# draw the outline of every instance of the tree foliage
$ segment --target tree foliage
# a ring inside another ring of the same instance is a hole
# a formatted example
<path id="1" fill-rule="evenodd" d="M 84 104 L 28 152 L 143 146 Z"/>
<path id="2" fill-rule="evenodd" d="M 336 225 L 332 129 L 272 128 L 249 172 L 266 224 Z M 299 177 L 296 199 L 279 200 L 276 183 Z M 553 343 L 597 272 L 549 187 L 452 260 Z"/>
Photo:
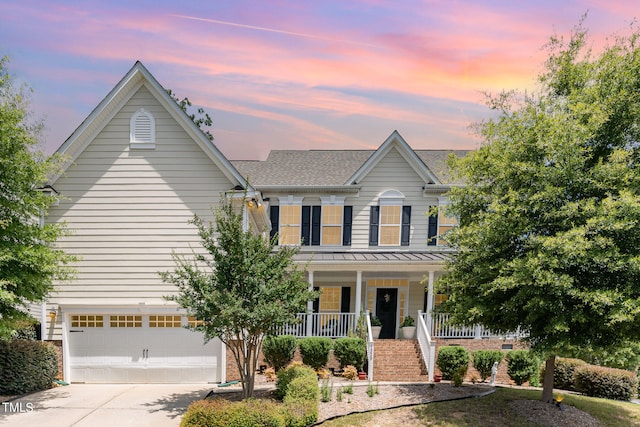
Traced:
<path id="1" fill-rule="evenodd" d="M 597 56 L 589 49 L 587 33 L 580 23 L 569 38 L 553 37 L 547 46 L 549 54 L 545 69 L 539 77 L 539 89 L 532 93 L 511 92 L 489 97 L 489 105 L 497 111 L 497 116 L 477 126 L 485 144 L 462 160 L 452 159 L 452 165 L 467 185 L 451 191 L 451 213 L 458 215 L 460 227 L 447 234 L 447 240 L 457 251 L 440 286 L 450 296 L 443 308 L 452 312 L 455 322 L 466 324 L 480 323 L 498 332 L 519 331 L 527 333 L 532 348 L 547 355 L 571 353 L 576 348 L 610 348 L 620 343 L 640 339 L 640 97 L 640 54 L 637 31 L 632 27 L 630 34 L 618 36 Z"/>
<path id="2" fill-rule="evenodd" d="M 190 112 L 189 110 L 192 106 L 192 102 L 186 97 L 181 100 L 175 95 L 171 89 L 166 89 L 166 91 L 171 97 L 180 107 L 187 115 L 201 130 L 204 134 L 210 141 L 214 140 L 212 133 L 208 130 L 207 130 L 202 127 L 212 127 L 212 119 L 208 113 L 202 107 L 198 107 L 195 112 Z"/>
<path id="3" fill-rule="evenodd" d="M 58 224 L 40 224 L 40 219 L 47 211 L 55 199 L 42 191 L 48 180 L 50 174 L 58 172 L 62 164 L 61 158 L 57 156 L 46 157 L 37 149 L 40 124 L 32 122 L 30 117 L 28 91 L 24 86 L 17 87 L 6 69 L 7 57 L 0 60 L 0 338 L 7 336 L 28 317 L 26 310 L 29 304 L 43 301 L 53 287 L 54 280 L 65 280 L 73 277 L 73 270 L 69 265 L 76 259 L 54 246 L 55 242 L 66 233 L 65 226 Z"/>
<path id="4" fill-rule="evenodd" d="M 187 310 L 188 314 L 205 322 L 194 329 L 204 332 L 206 341 L 218 338 L 232 350 L 240 373 L 245 399 L 253 394 L 254 376 L 264 335 L 272 334 L 280 327 L 295 322 L 297 313 L 306 311 L 307 300 L 315 298 L 316 294 L 308 289 L 308 284 L 304 279 L 304 270 L 294 264 L 293 259 L 299 248 L 286 246 L 275 248 L 276 239 L 270 241 L 259 234 L 243 229 L 242 214 L 235 212 L 230 198 L 224 197 L 219 208 L 214 211 L 214 224 L 206 222 L 196 215 L 191 222 L 196 226 L 203 246 L 207 253 L 194 252 L 192 258 L 174 254 L 175 271 L 160 273 L 164 281 L 176 285 L 178 291 L 176 295 L 166 297 Z"/>

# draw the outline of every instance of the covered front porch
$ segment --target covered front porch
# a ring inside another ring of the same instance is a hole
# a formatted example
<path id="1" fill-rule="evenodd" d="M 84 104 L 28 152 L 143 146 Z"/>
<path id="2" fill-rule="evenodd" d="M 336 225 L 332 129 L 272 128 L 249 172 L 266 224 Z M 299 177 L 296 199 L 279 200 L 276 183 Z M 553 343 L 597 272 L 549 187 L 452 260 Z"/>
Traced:
<path id="1" fill-rule="evenodd" d="M 369 379 L 373 379 L 373 368 L 375 349 L 374 338 L 393 340 L 401 338 L 400 329 L 405 319 L 409 316 L 414 320 L 415 331 L 411 337 L 418 343 L 423 363 L 427 370 L 429 380 L 433 380 L 435 360 L 435 338 L 461 338 L 468 339 L 497 338 L 495 334 L 483 327 L 454 327 L 449 324 L 447 314 L 433 311 L 442 296 L 434 294 L 434 282 L 443 274 L 446 254 L 429 252 L 410 252 L 388 253 L 373 252 L 369 253 L 301 253 L 297 255 L 297 261 L 306 265 L 309 287 L 320 292 L 319 298 L 314 301 L 309 301 L 306 313 L 300 313 L 296 322 L 280 329 L 277 333 L 292 335 L 299 338 L 312 336 L 336 338 L 358 335 L 358 331 L 366 331 L 368 357 Z M 374 317 L 381 322 L 380 337 L 374 337 L 372 327 Z"/>
<path id="2" fill-rule="evenodd" d="M 307 314 L 301 313 L 297 323 L 286 328 L 286 332 L 299 337 L 308 336 L 322 336 L 334 338 L 346 336 L 355 331 L 360 313 L 369 313 L 371 318 L 376 317 L 381 323 L 380 339 L 396 339 L 400 337 L 400 328 L 405 319 L 409 316 L 416 321 L 419 316 L 419 311 L 430 313 L 433 308 L 433 285 L 436 279 L 444 273 L 445 254 L 429 252 L 368 252 L 356 253 L 350 252 L 338 253 L 334 252 L 304 253 L 296 255 L 297 262 L 306 264 L 309 287 L 320 292 L 319 298 L 308 303 Z"/>

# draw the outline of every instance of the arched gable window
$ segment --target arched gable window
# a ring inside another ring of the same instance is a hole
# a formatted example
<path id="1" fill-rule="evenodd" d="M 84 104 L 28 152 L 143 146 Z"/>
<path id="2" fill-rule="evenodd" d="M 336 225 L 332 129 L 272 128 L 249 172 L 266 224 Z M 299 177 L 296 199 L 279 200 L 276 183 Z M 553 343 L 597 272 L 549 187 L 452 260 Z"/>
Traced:
<path id="1" fill-rule="evenodd" d="M 147 110 L 141 108 L 132 115 L 130 123 L 130 144 L 131 148 L 146 149 L 151 149 L 155 148 L 155 120 L 152 114 Z"/>

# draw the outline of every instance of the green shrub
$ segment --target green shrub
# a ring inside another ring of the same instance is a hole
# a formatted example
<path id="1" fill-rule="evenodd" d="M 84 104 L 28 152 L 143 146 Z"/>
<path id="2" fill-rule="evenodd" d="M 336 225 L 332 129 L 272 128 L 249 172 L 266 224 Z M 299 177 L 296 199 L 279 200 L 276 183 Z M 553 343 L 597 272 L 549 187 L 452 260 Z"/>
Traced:
<path id="1" fill-rule="evenodd" d="M 283 400 L 288 391 L 289 384 L 295 379 L 299 377 L 307 377 L 311 383 L 311 381 L 315 382 L 317 388 L 317 374 L 311 367 L 296 364 L 292 364 L 291 366 L 280 370 L 277 374 L 276 387 L 276 395 Z"/>
<path id="2" fill-rule="evenodd" d="M 634 372 L 619 369 L 602 367 L 591 365 L 578 366 L 574 371 L 576 390 L 589 396 L 620 400 L 628 400 L 635 396 L 638 388 L 638 378 Z"/>
<path id="3" fill-rule="evenodd" d="M 472 353 L 473 365 L 478 372 L 482 381 L 484 381 L 492 375 L 492 369 L 495 362 L 500 363 L 504 357 L 503 351 L 498 350 L 479 350 Z"/>
<path id="4" fill-rule="evenodd" d="M 457 346 L 448 346 L 440 348 L 436 363 L 442 374 L 443 379 L 450 380 L 460 366 L 468 366 L 469 360 L 469 354 L 463 347 Z"/>
<path id="5" fill-rule="evenodd" d="M 278 385 L 284 401 L 280 403 L 270 400 L 259 400 L 251 399 L 239 402 L 231 402 L 220 399 L 198 401 L 191 404 L 182 419 L 181 427 L 220 427 L 224 426 L 237 427 L 302 427 L 315 424 L 318 418 L 318 409 L 319 389 L 316 374 L 310 367 L 299 365 L 293 365 L 278 372 Z"/>
<path id="6" fill-rule="evenodd" d="M 318 417 L 318 401 L 305 400 L 301 399 L 286 399 L 284 403 L 284 407 L 286 419 L 286 427 L 304 427 L 316 424 Z"/>
<path id="7" fill-rule="evenodd" d="M 581 359 L 569 358 L 557 358 L 555 362 L 554 373 L 554 388 L 575 391 L 575 369 L 581 366 L 587 365 L 587 363 Z M 544 366 L 542 367 L 540 379 L 544 380 Z"/>
<path id="8" fill-rule="evenodd" d="M 532 352 L 528 350 L 514 350 L 507 353 L 506 357 L 507 363 L 507 372 L 509 376 L 517 385 L 521 385 L 530 380 L 539 373 L 540 361 L 538 357 Z"/>
<path id="9" fill-rule="evenodd" d="M 235 402 L 219 399 L 197 401 L 191 404 L 183 416 L 180 427 L 283 427 L 287 425 L 287 417 L 282 406 L 273 401 L 249 399 L 245 401 Z"/>
<path id="10" fill-rule="evenodd" d="M 291 335 L 285 335 L 281 336 L 268 336 L 264 339 L 262 349 L 266 362 L 270 365 L 277 371 L 283 368 L 289 364 L 293 358 L 297 347 L 297 341 L 295 337 Z"/>
<path id="11" fill-rule="evenodd" d="M 334 347 L 334 355 L 339 361 L 342 369 L 349 365 L 357 366 L 358 369 L 362 370 L 366 357 L 366 341 L 359 338 L 339 338 L 335 340 Z"/>
<path id="12" fill-rule="evenodd" d="M 460 365 L 456 370 L 452 377 L 452 381 L 455 387 L 459 387 L 462 385 L 468 369 L 468 365 Z"/>
<path id="13" fill-rule="evenodd" d="M 291 399 L 300 399 L 305 400 L 318 401 L 319 397 L 319 389 L 317 377 L 308 375 L 307 374 L 293 378 L 289 383 L 284 396 L 284 400 Z"/>
<path id="14" fill-rule="evenodd" d="M 320 391 L 318 384 L 317 376 L 313 370 L 308 367 L 294 365 L 283 370 L 278 373 L 278 382 L 275 389 L 284 391 L 283 408 L 286 412 L 287 420 L 287 426 L 296 427 L 302 427 L 315 424 L 318 418 L 318 403 Z M 280 372 L 292 371 L 285 375 L 291 378 L 288 384 L 284 387 L 280 382 Z"/>
<path id="15" fill-rule="evenodd" d="M 299 347 L 303 363 L 310 366 L 316 370 L 320 369 L 326 365 L 328 361 L 330 351 L 332 347 L 332 341 L 330 338 L 320 337 L 307 337 L 299 340 Z"/>
<path id="16" fill-rule="evenodd" d="M 15 394 L 21 394 L 50 388 L 58 372 L 58 357 L 53 344 L 37 341 L 16 339 L 8 341 L 0 341 L 0 379 L 0 394 L 8 395 Z"/>

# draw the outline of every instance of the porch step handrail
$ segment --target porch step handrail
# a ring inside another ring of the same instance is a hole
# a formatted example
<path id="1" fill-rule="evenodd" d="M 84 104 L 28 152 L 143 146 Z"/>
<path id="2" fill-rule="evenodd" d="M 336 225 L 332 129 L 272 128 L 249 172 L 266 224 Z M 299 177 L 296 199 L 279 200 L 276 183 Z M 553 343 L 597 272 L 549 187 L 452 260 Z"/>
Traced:
<path id="1" fill-rule="evenodd" d="M 418 312 L 418 320 L 416 333 L 422 356 L 423 361 L 427 370 L 428 380 L 432 382 L 434 378 L 436 343 L 432 340 L 423 313 L 420 309 Z"/>
<path id="2" fill-rule="evenodd" d="M 372 330 L 371 325 L 371 317 L 368 309 L 366 312 L 367 336 L 367 352 L 368 368 L 367 377 L 369 381 L 373 381 L 374 352 L 374 343 Z"/>

